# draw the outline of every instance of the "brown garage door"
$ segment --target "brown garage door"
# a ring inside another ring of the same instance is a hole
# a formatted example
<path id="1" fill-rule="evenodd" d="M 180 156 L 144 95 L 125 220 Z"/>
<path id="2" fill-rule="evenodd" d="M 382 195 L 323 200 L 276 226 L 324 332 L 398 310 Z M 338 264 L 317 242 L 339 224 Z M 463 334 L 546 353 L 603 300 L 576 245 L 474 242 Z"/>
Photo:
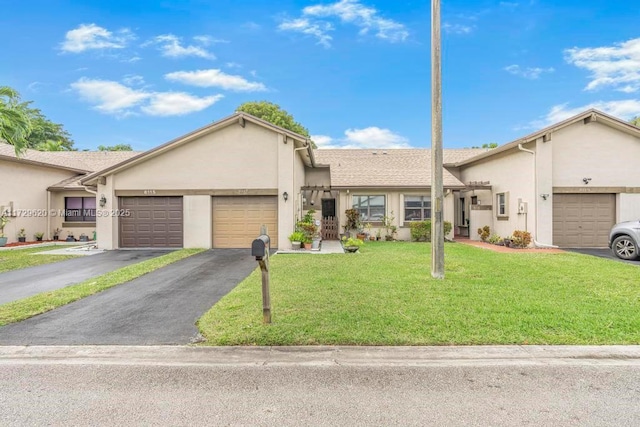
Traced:
<path id="1" fill-rule="evenodd" d="M 261 225 L 267 225 L 271 240 L 271 247 L 276 249 L 278 244 L 277 233 L 277 215 L 278 205 L 276 196 L 244 196 L 240 197 L 213 197 L 213 248 L 250 248 L 252 242 L 260 232 Z"/>
<path id="2" fill-rule="evenodd" d="M 553 238 L 554 244 L 563 247 L 606 247 L 608 243 L 608 234 L 615 221 L 615 194 L 553 194 Z"/>
<path id="3" fill-rule="evenodd" d="M 129 215 L 119 217 L 120 247 L 125 248 L 139 248 L 154 247 L 158 248 L 183 246 L 183 202 L 182 197 L 119 197 L 120 209 L 128 211 Z"/>

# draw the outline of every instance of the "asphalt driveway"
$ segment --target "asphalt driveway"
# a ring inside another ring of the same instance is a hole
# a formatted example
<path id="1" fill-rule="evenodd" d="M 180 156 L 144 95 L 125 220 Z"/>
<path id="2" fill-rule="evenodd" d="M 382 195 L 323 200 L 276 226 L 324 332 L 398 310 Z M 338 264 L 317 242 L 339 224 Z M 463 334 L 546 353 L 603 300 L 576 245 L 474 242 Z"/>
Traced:
<path id="1" fill-rule="evenodd" d="M 615 256 L 609 248 L 566 248 L 567 251 L 579 253 L 617 261 L 631 264 L 640 266 L 640 260 L 630 261 L 623 260 Z"/>
<path id="2" fill-rule="evenodd" d="M 217 249 L 204 252 L 174 263 L 129 282 L 21 322 L 0 327 L 0 345 L 56 345 L 115 344 L 132 345 L 187 344 L 198 335 L 195 323 L 200 316 L 254 270 L 257 265 L 247 249 Z M 260 301 L 255 306 L 260 307 Z"/>
<path id="3" fill-rule="evenodd" d="M 167 251 L 157 250 L 139 250 L 134 251 L 109 251 L 99 254 L 75 258 L 54 263 L 36 266 L 23 269 L 0 273 L 0 305 L 41 293 L 63 288 L 135 263 L 141 262 L 167 253 Z"/>

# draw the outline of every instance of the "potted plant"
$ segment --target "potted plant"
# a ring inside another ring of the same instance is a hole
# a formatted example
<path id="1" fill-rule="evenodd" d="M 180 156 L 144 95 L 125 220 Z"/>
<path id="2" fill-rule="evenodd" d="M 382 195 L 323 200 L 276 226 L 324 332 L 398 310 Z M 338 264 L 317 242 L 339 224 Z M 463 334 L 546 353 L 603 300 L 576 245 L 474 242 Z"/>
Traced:
<path id="1" fill-rule="evenodd" d="M 296 226 L 297 229 L 302 232 L 303 236 L 302 242 L 305 249 L 311 249 L 313 240 L 317 236 L 318 230 L 318 226 L 317 226 L 314 218 L 315 210 L 311 209 L 304 215 L 303 219 L 298 222 Z"/>
<path id="2" fill-rule="evenodd" d="M 89 241 L 89 237 L 83 233 L 81 233 L 81 235 L 79 237 L 79 241 L 82 242 L 87 242 Z"/>
<path id="3" fill-rule="evenodd" d="M 376 240 L 379 241 L 381 240 L 381 231 L 379 228 L 376 233 Z"/>
<path id="4" fill-rule="evenodd" d="M 385 236 L 385 240 L 389 241 L 394 240 L 394 234 L 397 229 L 397 227 L 393 225 L 393 223 L 395 219 L 394 212 L 392 211 L 391 210 L 390 215 L 384 215 L 382 220 L 383 226 L 384 227 L 386 232 Z"/>
<path id="5" fill-rule="evenodd" d="M 61 231 L 61 229 L 57 228 L 55 230 L 54 228 L 52 235 L 53 233 L 53 240 L 55 241 L 59 240 L 59 235 Z"/>
<path id="6" fill-rule="evenodd" d="M 304 239 L 304 233 L 300 231 L 294 231 L 289 237 L 289 239 L 292 245 L 292 249 L 295 250 L 299 250 Z"/>
<path id="7" fill-rule="evenodd" d="M 35 234 L 34 232 L 34 236 L 36 240 L 37 241 L 42 241 L 43 239 L 44 233 L 42 232 L 36 232 Z"/>
<path id="8" fill-rule="evenodd" d="M 358 251 L 359 249 L 364 243 L 362 240 L 350 237 L 351 238 L 345 239 L 342 240 L 344 250 L 348 253 L 354 253 Z"/>
<path id="9" fill-rule="evenodd" d="M 2 213 L 2 215 L 0 215 L 0 247 L 1 247 L 5 246 L 7 242 L 7 238 L 4 234 L 4 228 L 9 221 L 10 221 L 8 215 L 7 217 L 6 213 Z"/>
<path id="10" fill-rule="evenodd" d="M 22 228 L 18 231 L 17 235 L 18 241 L 21 242 L 26 242 L 26 235 L 25 230 L 26 229 Z"/>
<path id="11" fill-rule="evenodd" d="M 366 238 L 366 240 L 373 240 L 373 235 L 371 232 L 372 228 L 372 224 L 369 222 L 367 222 L 364 226 Z"/>
<path id="12" fill-rule="evenodd" d="M 74 242 L 76 241 L 74 237 L 74 235 L 72 231 L 69 231 L 67 236 L 66 238 L 66 242 Z"/>

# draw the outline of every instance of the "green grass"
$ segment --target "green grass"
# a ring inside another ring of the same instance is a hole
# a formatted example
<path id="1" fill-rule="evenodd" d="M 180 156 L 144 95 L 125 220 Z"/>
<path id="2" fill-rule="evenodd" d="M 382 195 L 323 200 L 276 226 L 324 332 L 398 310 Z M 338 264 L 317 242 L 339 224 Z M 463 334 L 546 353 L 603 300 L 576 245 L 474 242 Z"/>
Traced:
<path id="1" fill-rule="evenodd" d="M 16 270 L 39 265 L 52 263 L 76 257 L 75 255 L 34 255 L 35 253 L 57 249 L 64 248 L 64 246 L 49 246 L 45 247 L 22 249 L 4 250 L 0 251 L 0 273 L 10 271 Z"/>
<path id="2" fill-rule="evenodd" d="M 201 318 L 198 326 L 210 345 L 462 345 L 485 344 L 640 344 L 640 269 L 636 266 L 578 254 L 499 253 L 460 244 L 446 244 L 446 280 L 432 280 L 430 273 L 430 245 L 421 243 L 387 242 L 371 242 L 361 248 L 361 254 L 312 256 L 278 255 L 271 259 L 271 292 L 273 324 L 262 325 L 260 276 L 257 270 Z"/>
<path id="3" fill-rule="evenodd" d="M 183 249 L 125 267 L 71 286 L 53 291 L 40 294 L 0 306 L 0 326 L 19 321 L 38 315 L 120 284 L 128 282 L 136 278 L 170 264 L 203 251 L 203 249 Z"/>

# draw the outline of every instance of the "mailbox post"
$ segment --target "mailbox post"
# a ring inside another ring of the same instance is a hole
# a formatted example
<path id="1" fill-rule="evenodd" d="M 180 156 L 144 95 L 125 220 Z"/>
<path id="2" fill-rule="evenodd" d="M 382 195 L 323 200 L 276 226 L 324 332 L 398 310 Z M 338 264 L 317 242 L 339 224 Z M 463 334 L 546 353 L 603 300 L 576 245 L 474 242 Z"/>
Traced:
<path id="1" fill-rule="evenodd" d="M 270 239 L 268 235 L 261 235 L 252 242 L 252 256 L 254 256 L 258 262 L 262 273 L 262 289 L 263 311 L 263 322 L 267 324 L 271 324 L 271 310 L 269 282 L 270 282 L 269 265 L 269 257 Z"/>

